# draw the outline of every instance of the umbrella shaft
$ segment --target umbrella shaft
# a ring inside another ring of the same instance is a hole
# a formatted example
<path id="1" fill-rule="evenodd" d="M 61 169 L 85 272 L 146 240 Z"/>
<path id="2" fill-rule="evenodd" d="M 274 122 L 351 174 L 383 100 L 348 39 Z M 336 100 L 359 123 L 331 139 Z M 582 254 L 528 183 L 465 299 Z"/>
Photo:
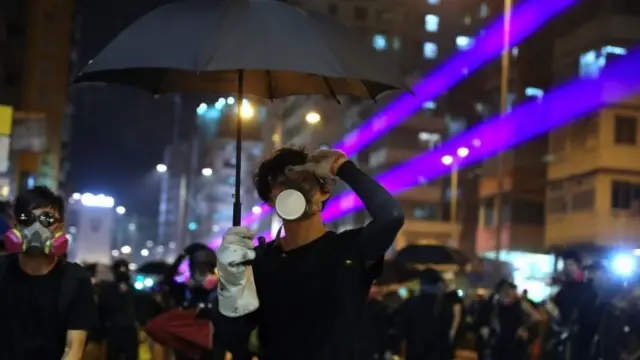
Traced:
<path id="1" fill-rule="evenodd" d="M 238 89 L 237 110 L 236 135 L 236 156 L 235 191 L 233 211 L 233 226 L 240 226 L 241 224 L 242 209 L 241 200 L 241 171 L 242 149 L 242 118 L 243 92 L 244 74 L 243 70 L 239 70 L 238 75 Z"/>

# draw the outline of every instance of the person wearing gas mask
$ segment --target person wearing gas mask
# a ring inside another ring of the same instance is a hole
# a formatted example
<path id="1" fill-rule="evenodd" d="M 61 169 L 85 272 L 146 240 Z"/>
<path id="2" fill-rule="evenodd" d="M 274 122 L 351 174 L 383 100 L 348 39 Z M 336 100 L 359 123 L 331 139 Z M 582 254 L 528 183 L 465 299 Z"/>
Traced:
<path id="1" fill-rule="evenodd" d="M 530 303 L 521 299 L 517 292 L 517 287 L 511 282 L 502 279 L 496 286 L 491 301 L 484 306 L 478 318 L 479 335 L 483 343 L 488 347 L 482 355 L 481 359 L 488 357 L 492 360 L 523 360 L 527 358 L 528 350 L 528 343 L 530 339 L 529 332 L 532 326 L 542 320 L 539 314 Z"/>
<path id="2" fill-rule="evenodd" d="M 582 265 L 582 258 L 577 252 L 569 251 L 563 254 L 563 277 L 561 287 L 557 294 L 545 303 L 545 307 L 551 318 L 551 328 L 550 341 L 547 346 L 551 351 L 553 358 L 573 360 L 583 360 L 588 358 L 593 336 L 590 318 L 592 314 L 594 301 L 598 297 L 592 284 L 585 280 L 585 271 Z"/>
<path id="3" fill-rule="evenodd" d="M 361 314 L 373 282 L 381 273 L 383 257 L 403 225 L 404 215 L 398 202 L 378 183 L 363 172 L 340 151 L 325 149 L 310 153 L 294 148 L 282 148 L 261 163 L 254 177 L 254 183 L 261 199 L 275 208 L 277 214 L 283 221 L 284 237 L 280 228 L 275 241 L 258 246 L 258 257 L 253 246 L 253 234 L 245 227 L 234 227 L 228 230 L 217 252 L 219 277 L 218 296 L 219 317 L 214 320 L 216 338 L 214 347 L 220 344 L 233 352 L 238 349 L 242 351 L 252 330 L 257 327 L 261 360 L 347 360 L 356 357 L 357 337 Z M 330 195 L 329 184 L 336 177 L 348 184 L 362 202 L 372 220 L 365 226 L 337 233 L 327 229 L 320 214 Z"/>
<path id="4" fill-rule="evenodd" d="M 212 308 L 214 305 L 214 301 L 217 296 L 216 288 L 217 284 L 216 263 L 216 257 L 215 252 L 204 244 L 194 243 L 186 247 L 184 251 L 178 256 L 172 265 L 168 270 L 164 277 L 164 282 L 166 289 L 170 295 L 176 306 L 184 309 L 195 308 Z M 175 277 L 180 266 L 187 258 L 189 262 L 189 270 L 190 276 L 186 283 L 176 282 Z"/>
<path id="5" fill-rule="evenodd" d="M 139 352 L 138 347 L 139 328 L 135 311 L 136 295 L 135 290 L 131 284 L 131 277 L 129 264 L 126 260 L 120 259 L 115 261 L 112 266 L 112 270 L 114 281 L 103 285 L 98 299 L 102 317 L 105 323 L 105 340 L 107 360 L 137 360 Z"/>
<path id="6" fill-rule="evenodd" d="M 60 258 L 67 251 L 68 239 L 64 231 L 64 200 L 45 187 L 39 186 L 18 195 L 13 208 L 16 220 L 15 226 L 4 235 L 5 246 L 9 253 L 0 262 L 0 305 L 0 358 L 15 360 L 78 360 L 82 358 L 88 330 L 93 328 L 97 321 L 97 311 L 90 276 L 84 268 L 77 264 L 65 261 Z"/>
<path id="7" fill-rule="evenodd" d="M 164 284 L 172 300 L 178 308 L 185 309 L 199 309 L 198 317 L 209 318 L 213 317 L 213 308 L 217 306 L 216 300 L 217 296 L 216 287 L 218 281 L 216 271 L 216 257 L 215 252 L 204 244 L 194 243 L 186 247 L 184 251 L 178 256 L 172 265 L 168 270 L 164 277 Z M 176 282 L 175 277 L 180 266 L 187 258 L 189 262 L 189 279 L 184 283 Z M 203 360 L 214 359 L 216 349 L 206 352 L 201 355 L 199 360 Z M 176 353 L 176 360 L 186 360 L 190 358 L 180 353 Z M 221 360 L 224 356 L 224 351 L 221 351 L 221 355 L 217 355 Z"/>

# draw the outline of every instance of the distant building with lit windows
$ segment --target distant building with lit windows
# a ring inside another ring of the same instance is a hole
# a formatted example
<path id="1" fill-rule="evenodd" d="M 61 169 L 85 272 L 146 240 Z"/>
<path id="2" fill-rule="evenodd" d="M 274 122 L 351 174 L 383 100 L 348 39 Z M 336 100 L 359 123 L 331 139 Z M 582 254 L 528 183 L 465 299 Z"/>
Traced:
<path id="1" fill-rule="evenodd" d="M 360 2 L 296 0 L 291 2 L 298 6 L 330 14 L 349 26 L 360 31 L 377 51 L 390 54 L 402 68 L 410 85 L 442 63 L 458 51 L 463 51 L 475 45 L 473 37 L 484 25 L 489 15 L 488 8 L 482 0 L 461 1 L 425 0 L 418 2 L 398 2 L 383 0 Z M 343 103 L 339 106 L 334 100 L 317 97 L 301 97 L 285 99 L 269 109 L 269 137 L 265 139 L 272 147 L 282 145 L 302 145 L 311 150 L 336 143 L 347 133 L 356 128 L 398 97 L 398 92 L 379 97 L 377 103 L 367 100 L 341 99 Z M 362 169 L 374 175 L 401 163 L 465 129 L 468 123 L 473 122 L 466 114 L 475 113 L 472 106 L 461 106 L 463 101 L 456 102 L 451 99 L 464 98 L 452 91 L 426 103 L 407 122 L 376 140 L 354 159 Z M 397 248 L 415 242 L 445 243 L 456 246 L 461 233 L 459 223 L 450 219 L 449 204 L 449 179 L 430 182 L 399 196 L 407 216 L 406 224 L 396 243 Z M 336 221 L 332 226 L 339 229 L 361 225 L 369 219 L 362 211 Z M 319 113 L 321 120 L 313 125 L 305 120 L 309 113 Z M 277 221 L 270 219 L 269 224 L 273 229 Z M 339 193 L 343 186 L 333 191 Z M 267 228 L 267 221 L 260 226 Z"/>
<path id="2" fill-rule="evenodd" d="M 634 246 L 640 244 L 640 164 L 637 160 L 640 156 L 640 97 L 623 102 L 612 103 L 572 124 L 552 132 L 549 139 L 549 163 L 547 169 L 545 246 L 558 246 L 589 243 Z M 636 1 L 609 1 L 604 11 L 592 15 L 556 42 L 554 63 L 556 79 L 562 81 L 575 76 L 585 78 L 596 77 L 613 59 L 624 55 L 640 43 L 640 3 Z"/>

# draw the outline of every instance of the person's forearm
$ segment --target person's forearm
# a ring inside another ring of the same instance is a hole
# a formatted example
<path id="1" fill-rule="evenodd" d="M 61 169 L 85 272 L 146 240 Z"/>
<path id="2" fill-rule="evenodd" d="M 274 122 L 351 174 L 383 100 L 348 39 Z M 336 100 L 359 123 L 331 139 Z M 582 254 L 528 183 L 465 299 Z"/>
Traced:
<path id="1" fill-rule="evenodd" d="M 68 348 L 66 349 L 64 354 L 61 359 L 62 360 L 80 360 L 82 359 L 83 351 L 84 349 L 79 347 L 75 347 L 73 348 Z"/>
<path id="2" fill-rule="evenodd" d="M 404 215 L 401 207 L 398 201 L 383 187 L 378 182 L 362 171 L 352 161 L 346 161 L 337 169 L 337 176 L 349 186 L 361 200 L 372 219 L 365 227 L 363 237 L 367 242 L 365 249 L 372 256 L 376 257 L 385 252 L 392 244 L 404 223 Z"/>

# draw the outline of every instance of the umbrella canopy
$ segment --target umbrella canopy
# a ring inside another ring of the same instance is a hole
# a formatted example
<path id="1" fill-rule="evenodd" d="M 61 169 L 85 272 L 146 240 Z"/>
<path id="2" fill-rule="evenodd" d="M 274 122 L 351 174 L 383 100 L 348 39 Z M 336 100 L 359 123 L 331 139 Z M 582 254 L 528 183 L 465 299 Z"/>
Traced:
<path id="1" fill-rule="evenodd" d="M 192 0 L 178 2 L 163 6 L 149 13 L 127 28 L 87 65 L 75 82 L 100 82 L 136 86 L 155 94 L 175 92 L 241 93 L 271 99 L 302 94 L 351 95 L 363 98 L 373 98 L 388 90 L 406 88 L 400 70 L 388 55 L 375 51 L 370 41 L 365 41 L 359 34 L 328 15 L 291 6 L 279 1 L 261 0 Z"/>
<path id="2" fill-rule="evenodd" d="M 470 259 L 460 251 L 450 247 L 442 245 L 409 245 L 398 252 L 395 258 L 396 261 L 407 264 L 422 264 L 445 265 L 456 265 L 460 266 L 469 263 Z"/>
<path id="3" fill-rule="evenodd" d="M 233 217 L 233 226 L 241 225 L 241 215 L 242 109 L 245 94 L 271 99 L 295 95 L 315 94 L 331 96 L 338 100 L 338 95 L 348 95 L 374 99 L 384 91 L 405 88 L 402 75 L 389 56 L 375 51 L 372 46 L 356 33 L 329 16 L 291 6 L 279 1 L 263 0 L 193 0 L 178 2 L 163 6 L 149 13 L 127 28 L 96 57 L 87 66 L 76 79 L 75 83 L 96 82 L 135 86 L 155 94 L 177 92 L 238 93 L 236 131 L 236 172 Z"/>
<path id="4" fill-rule="evenodd" d="M 210 320 L 196 317 L 198 309 L 187 310 L 175 309 L 160 315 L 148 322 L 145 328 L 146 334 L 156 342 L 164 346 L 178 351 L 194 358 L 198 358 L 201 353 L 212 348 L 213 334 L 213 327 Z"/>

